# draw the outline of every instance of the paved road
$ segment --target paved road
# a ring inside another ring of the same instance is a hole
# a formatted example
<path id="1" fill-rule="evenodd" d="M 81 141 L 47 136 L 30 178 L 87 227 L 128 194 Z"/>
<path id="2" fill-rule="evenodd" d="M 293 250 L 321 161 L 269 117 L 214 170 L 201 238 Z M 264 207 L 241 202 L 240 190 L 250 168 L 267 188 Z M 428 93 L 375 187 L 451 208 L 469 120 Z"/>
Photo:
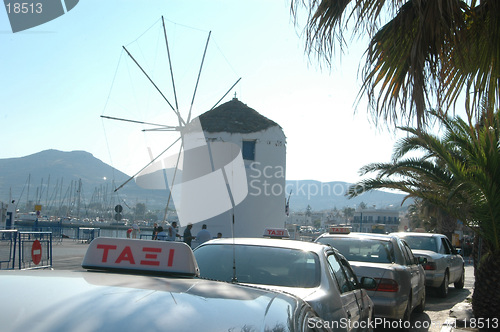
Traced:
<path id="1" fill-rule="evenodd" d="M 465 269 L 465 285 L 463 289 L 459 290 L 455 289 L 451 284 L 449 290 L 449 294 L 447 298 L 439 298 L 432 290 L 427 293 L 426 300 L 426 308 L 424 312 L 419 314 L 413 314 L 411 320 L 416 326 L 415 322 L 419 322 L 420 326 L 429 326 L 428 328 L 422 327 L 418 329 L 416 328 L 410 329 L 410 331 L 416 331 L 421 332 L 428 331 L 432 332 L 441 331 L 442 325 L 449 317 L 450 309 L 456 304 L 464 301 L 472 296 L 474 284 L 474 270 L 472 265 L 468 264 Z"/>
<path id="2" fill-rule="evenodd" d="M 76 241 L 71 239 L 63 239 L 63 242 L 54 242 L 52 248 L 53 268 L 57 270 L 74 270 L 85 271 L 81 266 L 82 261 L 88 248 L 88 244 L 80 241 Z"/>

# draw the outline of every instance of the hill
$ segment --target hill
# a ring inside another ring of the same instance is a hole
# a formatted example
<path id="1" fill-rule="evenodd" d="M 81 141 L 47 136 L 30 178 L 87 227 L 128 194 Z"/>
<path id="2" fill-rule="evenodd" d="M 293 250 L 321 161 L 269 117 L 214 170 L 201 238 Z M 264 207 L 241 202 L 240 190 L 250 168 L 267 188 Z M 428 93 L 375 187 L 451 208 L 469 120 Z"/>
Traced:
<path id="1" fill-rule="evenodd" d="M 311 180 L 288 181 L 287 182 L 287 196 L 291 192 L 289 204 L 291 210 L 300 211 L 305 211 L 308 205 L 315 211 L 331 209 L 335 208 L 340 209 L 346 207 L 350 207 L 354 208 L 363 203 L 368 207 L 374 206 L 379 209 L 401 209 L 401 203 L 406 195 L 378 190 L 366 192 L 357 197 L 350 199 L 344 195 L 351 183 L 336 181 L 327 183 Z M 409 200 L 404 204 L 404 208 L 413 201 Z"/>
<path id="2" fill-rule="evenodd" d="M 109 204 L 123 204 L 135 207 L 136 202 L 145 203 L 151 208 L 164 208 L 168 195 L 168 190 L 146 190 L 139 187 L 135 182 L 131 181 L 116 193 L 113 193 L 114 189 L 129 179 L 129 176 L 110 166 L 85 151 L 76 151 L 66 152 L 55 150 L 47 150 L 27 156 L 18 158 L 0 159 L 0 200 L 7 202 L 10 195 L 20 203 L 21 207 L 30 202 L 44 205 L 67 205 L 76 204 L 76 196 L 80 197 L 82 204 L 89 204 L 99 202 Z"/>
<path id="3" fill-rule="evenodd" d="M 140 187 L 132 180 L 115 194 L 112 193 L 114 189 L 129 179 L 129 175 L 123 173 L 101 161 L 88 152 L 82 151 L 65 152 L 56 150 L 47 150 L 27 156 L 18 158 L 0 159 L 0 200 L 5 202 L 9 200 L 10 194 L 22 206 L 26 206 L 29 201 L 44 205 L 75 205 L 77 196 L 81 198 L 82 206 L 86 206 L 97 203 L 102 203 L 111 207 L 115 204 L 124 204 L 129 207 L 134 207 L 136 203 L 145 203 L 148 209 L 164 209 L 168 196 L 168 190 L 148 190 Z M 287 197 L 292 192 L 290 199 L 290 210 L 295 211 L 304 211 L 309 204 L 316 211 L 335 208 L 354 207 L 363 202 L 368 206 L 399 208 L 405 195 L 381 191 L 368 192 L 356 198 L 350 200 L 343 195 L 350 184 L 346 182 L 332 182 L 324 183 L 312 180 L 289 180 L 286 184 Z"/>

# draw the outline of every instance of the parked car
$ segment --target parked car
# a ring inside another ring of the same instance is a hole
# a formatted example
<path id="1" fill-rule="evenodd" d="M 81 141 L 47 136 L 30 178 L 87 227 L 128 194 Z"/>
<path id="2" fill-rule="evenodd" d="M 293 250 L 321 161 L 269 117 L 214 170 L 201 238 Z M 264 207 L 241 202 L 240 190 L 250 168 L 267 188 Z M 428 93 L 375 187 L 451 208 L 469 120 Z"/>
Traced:
<path id="1" fill-rule="evenodd" d="M 411 248 L 415 256 L 427 258 L 427 262 L 424 267 L 426 278 L 426 286 L 435 288 L 441 297 L 447 297 L 450 283 L 454 283 L 455 289 L 462 289 L 464 285 L 465 276 L 464 259 L 455 249 L 447 237 L 442 234 L 429 233 L 401 232 L 392 234 L 406 241 Z"/>
<path id="2" fill-rule="evenodd" d="M 410 248 L 404 241 L 394 236 L 376 234 L 350 233 L 348 228 L 332 228 L 332 232 L 325 233 L 317 238 L 316 242 L 327 244 L 338 249 L 343 256 L 349 261 L 358 278 L 370 277 L 376 279 L 376 285 L 366 291 L 375 304 L 374 315 L 376 317 L 409 321 L 412 311 L 421 312 L 425 309 L 425 279 L 423 267 L 418 259 L 414 257 Z"/>
<path id="3" fill-rule="evenodd" d="M 371 330 L 371 322 L 373 311 L 373 302 L 362 287 L 374 287 L 375 281 L 371 278 L 364 278 L 359 281 L 345 258 L 335 249 L 328 246 L 316 243 L 284 239 L 252 238 L 236 238 L 232 239 L 217 239 L 206 242 L 196 248 L 194 254 L 199 265 L 201 278 L 235 282 L 282 291 L 298 296 L 310 304 L 321 319 L 334 325 L 336 331 Z"/>
<path id="4" fill-rule="evenodd" d="M 44 332 L 71 331 L 89 332 L 94 331 L 170 331 L 174 332 L 213 331 L 329 331 L 307 303 L 290 294 L 241 285 L 200 279 L 198 275 L 198 268 L 191 249 L 185 243 L 144 240 L 97 238 L 90 245 L 82 265 L 89 270 L 85 272 L 45 270 L 0 270 L 0 282 L 4 300 L 0 302 L 0 312 L 1 330 L 5 332 L 30 331 Z"/>

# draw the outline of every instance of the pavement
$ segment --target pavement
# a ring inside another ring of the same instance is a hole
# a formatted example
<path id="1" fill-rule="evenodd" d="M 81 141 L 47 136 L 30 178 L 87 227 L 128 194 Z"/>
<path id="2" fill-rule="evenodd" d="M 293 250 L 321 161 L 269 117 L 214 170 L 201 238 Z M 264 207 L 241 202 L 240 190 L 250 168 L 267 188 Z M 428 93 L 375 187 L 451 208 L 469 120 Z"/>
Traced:
<path id="1" fill-rule="evenodd" d="M 423 314 L 429 320 L 440 321 L 445 323 L 440 327 L 431 328 L 423 330 L 429 332 L 438 331 L 442 332 L 463 331 L 477 331 L 479 330 L 466 327 L 464 323 L 469 321 L 473 317 L 471 300 L 474 282 L 473 267 L 467 261 L 466 270 L 465 288 L 455 296 L 452 292 L 454 287 L 450 286 L 450 295 L 443 304 L 443 299 L 428 295 L 427 304 L 427 308 L 432 307 L 433 301 L 436 305 L 434 310 L 426 310 Z M 88 243 L 71 239 L 63 239 L 62 241 L 53 243 L 52 253 L 53 263 L 53 269 L 58 270 L 86 271 L 81 266 L 82 261 L 88 248 Z M 453 305 L 454 301 L 458 301 L 457 303 Z"/>
<path id="2" fill-rule="evenodd" d="M 476 328 L 471 328 L 466 325 L 471 323 L 471 318 L 474 318 L 472 306 L 472 294 L 474 286 L 474 269 L 471 261 L 466 259 L 465 278 L 465 282 L 464 289 L 470 290 L 470 295 L 464 300 L 455 304 L 449 311 L 449 318 L 445 322 L 440 332 L 463 331 L 480 331 Z"/>
<path id="3" fill-rule="evenodd" d="M 88 247 L 88 243 L 81 241 L 70 239 L 63 239 L 60 241 L 54 241 L 52 247 L 52 265 L 53 269 L 60 270 L 67 270 L 86 271 L 81 266 L 84 257 Z"/>

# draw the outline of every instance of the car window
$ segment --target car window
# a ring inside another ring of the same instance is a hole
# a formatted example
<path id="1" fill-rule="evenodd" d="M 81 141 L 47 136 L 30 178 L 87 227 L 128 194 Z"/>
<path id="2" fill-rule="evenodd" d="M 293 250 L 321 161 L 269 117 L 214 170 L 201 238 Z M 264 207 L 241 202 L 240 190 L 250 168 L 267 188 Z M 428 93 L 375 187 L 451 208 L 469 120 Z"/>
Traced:
<path id="1" fill-rule="evenodd" d="M 399 240 L 397 241 L 399 248 L 400 246 L 401 253 L 403 257 L 405 265 L 408 265 L 409 258 L 408 254 L 404 248 L 403 241 Z"/>
<path id="2" fill-rule="evenodd" d="M 365 238 L 349 237 L 341 237 L 337 238 L 333 237 L 325 237 L 318 239 L 318 242 L 330 245 L 335 248 L 349 261 L 375 262 L 376 263 L 390 263 L 395 261 L 394 256 L 394 250 L 391 242 L 383 240 Z"/>
<path id="3" fill-rule="evenodd" d="M 435 238 L 426 236 L 405 236 L 404 239 L 407 242 L 411 249 L 416 250 L 427 250 L 431 251 L 438 252 L 437 242 L 436 242 Z"/>
<path id="4" fill-rule="evenodd" d="M 339 257 L 339 260 L 341 264 L 348 279 L 353 286 L 355 288 L 359 288 L 359 286 L 357 278 L 351 267 L 345 258 L 341 257 Z"/>
<path id="5" fill-rule="evenodd" d="M 403 251 L 406 265 L 412 265 L 416 264 L 416 261 L 412 252 L 409 246 L 406 242 L 402 241 L 401 242 Z"/>
<path id="6" fill-rule="evenodd" d="M 329 270 L 333 274 L 338 284 L 340 292 L 344 293 L 355 289 L 355 286 L 347 276 L 342 265 L 334 254 L 328 255 Z"/>
<path id="7" fill-rule="evenodd" d="M 246 283 L 292 287 L 310 288 L 318 286 L 320 281 L 320 269 L 318 256 L 312 252 L 287 248 L 269 247 L 253 245 L 214 244 L 201 246 L 193 251 L 200 270 L 200 277 L 217 280 L 228 281 L 233 280 L 233 256 L 236 269 L 237 282 Z"/>
<path id="8" fill-rule="evenodd" d="M 444 250 L 444 253 L 448 255 L 452 253 L 451 246 L 446 238 L 441 238 L 443 250 Z"/>

